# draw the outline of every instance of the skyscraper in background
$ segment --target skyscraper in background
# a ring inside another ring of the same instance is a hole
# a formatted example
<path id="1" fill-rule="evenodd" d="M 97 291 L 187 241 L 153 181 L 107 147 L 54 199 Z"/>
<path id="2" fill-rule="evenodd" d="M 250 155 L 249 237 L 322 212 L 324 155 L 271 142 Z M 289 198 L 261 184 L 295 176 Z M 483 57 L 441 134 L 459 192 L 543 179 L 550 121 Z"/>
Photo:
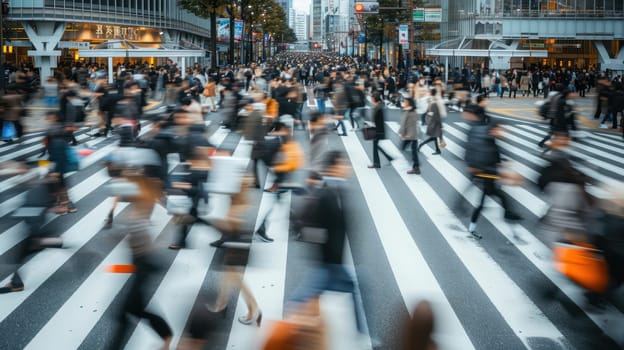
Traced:
<path id="1" fill-rule="evenodd" d="M 311 35 L 313 42 L 321 44 L 323 40 L 323 25 L 324 21 L 322 7 L 322 0 L 311 0 L 311 14 L 312 30 Z"/>
<path id="2" fill-rule="evenodd" d="M 287 17 L 286 19 L 287 21 L 286 22 L 290 24 L 290 9 L 293 8 L 292 0 L 277 0 L 277 3 L 283 8 L 285 12 Z"/>

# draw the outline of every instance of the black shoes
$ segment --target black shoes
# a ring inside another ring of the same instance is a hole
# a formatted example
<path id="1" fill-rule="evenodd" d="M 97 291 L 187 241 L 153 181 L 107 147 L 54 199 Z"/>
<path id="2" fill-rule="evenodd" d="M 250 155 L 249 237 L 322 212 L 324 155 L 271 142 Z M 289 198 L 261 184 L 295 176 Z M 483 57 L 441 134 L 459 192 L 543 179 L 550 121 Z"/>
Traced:
<path id="1" fill-rule="evenodd" d="M 432 155 L 439 155 L 442 153 L 439 151 L 435 151 L 437 152 L 433 152 Z"/>
<path id="2" fill-rule="evenodd" d="M 167 249 L 178 250 L 182 249 L 186 247 L 185 244 L 177 244 L 173 243 L 175 244 L 171 244 L 167 247 L 169 248 Z"/>
<path id="3" fill-rule="evenodd" d="M 519 215 L 513 212 L 506 212 L 504 216 L 504 219 L 510 221 L 520 221 L 524 219 Z"/>
<path id="4" fill-rule="evenodd" d="M 274 239 L 267 236 L 265 231 L 257 231 L 256 234 L 260 241 L 269 243 L 274 241 Z"/>
<path id="5" fill-rule="evenodd" d="M 107 221 L 106 219 L 104 229 L 111 229 L 113 224 L 113 212 L 111 212 L 108 214 Z"/>
<path id="6" fill-rule="evenodd" d="M 478 240 L 482 239 L 483 237 L 476 232 L 474 231 L 469 231 L 469 232 L 473 238 L 474 238 Z"/>
<path id="7" fill-rule="evenodd" d="M 217 248 L 220 248 L 225 242 L 226 241 L 222 238 L 220 239 L 219 239 L 210 243 L 210 246 Z"/>
<path id="8" fill-rule="evenodd" d="M 24 291 L 24 286 L 22 283 L 13 285 L 14 284 L 10 283 L 0 288 L 0 294 L 4 294 L 14 292 Z"/>

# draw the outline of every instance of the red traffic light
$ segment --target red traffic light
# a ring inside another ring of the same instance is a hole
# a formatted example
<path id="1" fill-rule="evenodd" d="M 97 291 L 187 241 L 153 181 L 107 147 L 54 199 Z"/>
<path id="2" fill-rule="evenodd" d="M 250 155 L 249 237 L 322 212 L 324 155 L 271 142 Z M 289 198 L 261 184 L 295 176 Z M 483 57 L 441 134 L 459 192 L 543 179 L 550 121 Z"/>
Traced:
<path id="1" fill-rule="evenodd" d="M 378 13 L 379 11 L 379 3 L 377 2 L 365 1 L 363 2 L 356 2 L 354 6 L 354 9 L 355 13 L 363 14 L 366 13 Z"/>

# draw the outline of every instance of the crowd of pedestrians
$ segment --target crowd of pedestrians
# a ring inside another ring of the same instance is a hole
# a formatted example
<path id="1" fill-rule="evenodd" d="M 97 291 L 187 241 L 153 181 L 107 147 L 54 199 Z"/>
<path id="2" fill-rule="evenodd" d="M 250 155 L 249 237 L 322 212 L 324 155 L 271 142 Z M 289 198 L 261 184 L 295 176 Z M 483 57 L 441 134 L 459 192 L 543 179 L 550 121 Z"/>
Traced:
<path id="1" fill-rule="evenodd" d="M 45 143 L 52 167 L 39 186 L 30 187 L 30 193 L 45 193 L 35 205 L 59 216 L 78 211 L 68 194 L 65 175 L 78 169 L 72 152 L 77 126 L 91 118 L 99 130 L 91 137 L 117 137 L 119 146 L 105 162 L 112 181 L 111 196 L 131 204 L 130 214 L 123 218 L 131 249 L 135 276 L 117 319 L 119 330 L 111 338 L 110 349 L 122 348 L 129 315 L 146 319 L 168 348 L 174 334 L 164 317 L 147 310 L 148 299 L 144 292 L 146 282 L 158 269 L 155 247 L 147 232 L 154 205 L 164 204 L 173 216 L 177 231 L 168 249 L 176 250 L 189 248 L 187 238 L 193 224 L 210 225 L 223 235 L 210 245 L 223 251 L 218 296 L 193 311 L 187 340 L 190 347 L 199 348 L 208 340 L 212 320 L 227 314 L 230 290 L 240 288 L 248 310 L 237 319 L 241 324 L 261 326 L 262 308 L 242 278 L 254 237 L 268 244 L 274 240 L 263 230 L 254 231 L 247 222 L 250 192 L 259 189 L 277 197 L 286 192 L 304 191 L 307 195 L 302 210 L 292 212 L 293 228 L 300 240 L 312 242 L 320 254 L 289 301 L 292 317 L 287 319 L 299 329 L 310 327 L 309 319 L 319 318 L 318 298 L 326 289 L 351 293 L 357 330 L 362 338 L 372 339 L 365 324 L 359 286 L 345 264 L 344 249 L 350 230 L 347 194 L 351 165 L 335 140 L 348 135 L 348 126 L 371 140 L 372 154 L 371 170 L 381 168 L 380 151 L 390 163 L 396 159 L 385 147 L 387 111 L 400 110 L 400 150 L 405 151 L 410 146 L 408 175 L 421 175 L 420 153 L 424 145 L 432 142 L 435 156 L 443 156 L 445 127 L 450 104 L 456 104 L 470 126 L 466 147 L 466 171 L 482 193 L 466 230 L 476 239 L 484 238 L 477 232 L 477 222 L 487 196 L 499 197 L 507 222 L 522 221 L 499 184 L 518 179 L 505 168 L 497 140 L 505 137 L 501 127 L 487 113 L 487 101 L 492 91 L 500 98 L 508 91 L 508 97 L 545 95 L 546 99 L 543 115 L 550 123 L 551 132 L 539 145 L 546 148 L 545 157 L 551 165 L 543 170 L 538 184 L 552 199 L 552 206 L 543 221 L 558 236 L 554 241 L 582 247 L 598 247 L 605 252 L 611 278 L 609 285 L 599 289 L 580 284 L 597 294 L 605 294 L 623 282 L 623 254 L 608 244 L 621 239 L 621 207 L 603 213 L 604 233 L 598 241 L 584 221 L 595 207 L 585 188 L 589 179 L 579 171 L 565 151 L 570 142 L 570 130 L 575 130 L 573 96 L 594 88 L 598 89 L 597 117 L 610 118 L 616 128 L 618 113 L 622 114 L 622 84 L 619 78 L 605 80 L 591 72 L 546 71 L 512 72 L 453 70 L 449 84 L 442 83 L 440 72 L 423 66 L 404 72 L 379 64 L 363 63 L 354 58 L 312 53 L 281 53 L 260 64 L 227 66 L 215 71 L 197 64 L 182 73 L 172 60 L 158 70 L 145 65 L 117 66 L 113 84 L 108 84 L 102 67 L 79 66 L 41 84 L 47 104 L 58 108 L 49 114 Z M 246 168 L 217 181 L 237 184 L 236 189 L 227 192 L 230 206 L 224 218 L 208 220 L 201 210 L 212 199 L 204 185 L 219 164 L 217 157 L 233 159 L 231 151 L 209 143 L 205 115 L 217 112 L 221 128 L 241 135 L 251 146 L 249 175 Z M 418 304 L 406 331 L 404 349 L 435 349 L 431 337 L 433 316 L 428 303 Z M 24 136 L 20 121 L 24 101 L 31 95 L 27 75 L 19 76 L 2 100 L 2 121 L 12 121 L 16 132 L 10 140 Z M 280 343 L 280 331 L 294 337 L 302 335 L 285 326 L 270 337 L 264 349 L 296 349 Z M 26 288 L 18 272 L 20 264 L 31 251 L 23 252 L 11 281 L 1 292 L 17 292 Z M 148 115 L 144 110 L 150 99 L 160 99 L 171 108 L 166 114 Z M 32 223 L 30 237 L 38 239 L 50 234 L 39 220 Z M 295 136 L 299 131 L 310 135 L 310 148 L 306 155 Z M 106 229 L 115 230 L 114 206 L 106 219 Z M 154 124 L 149 132 L 141 133 L 141 121 L 149 117 Z M 181 160 L 173 171 L 168 160 L 173 153 Z M 297 173 L 304 170 L 306 181 L 297 184 Z M 175 195 L 186 200 L 175 203 Z M 570 200 L 580 204 L 569 207 Z"/>

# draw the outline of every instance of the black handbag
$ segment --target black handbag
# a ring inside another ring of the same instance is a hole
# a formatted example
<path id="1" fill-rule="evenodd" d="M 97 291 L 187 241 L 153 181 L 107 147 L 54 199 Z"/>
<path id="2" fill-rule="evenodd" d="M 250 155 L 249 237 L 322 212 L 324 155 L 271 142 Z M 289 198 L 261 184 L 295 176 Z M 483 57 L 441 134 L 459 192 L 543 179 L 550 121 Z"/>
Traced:
<path id="1" fill-rule="evenodd" d="M 361 129 L 365 140 L 371 140 L 375 138 L 376 136 L 376 127 L 372 125 L 368 124 Z"/>

